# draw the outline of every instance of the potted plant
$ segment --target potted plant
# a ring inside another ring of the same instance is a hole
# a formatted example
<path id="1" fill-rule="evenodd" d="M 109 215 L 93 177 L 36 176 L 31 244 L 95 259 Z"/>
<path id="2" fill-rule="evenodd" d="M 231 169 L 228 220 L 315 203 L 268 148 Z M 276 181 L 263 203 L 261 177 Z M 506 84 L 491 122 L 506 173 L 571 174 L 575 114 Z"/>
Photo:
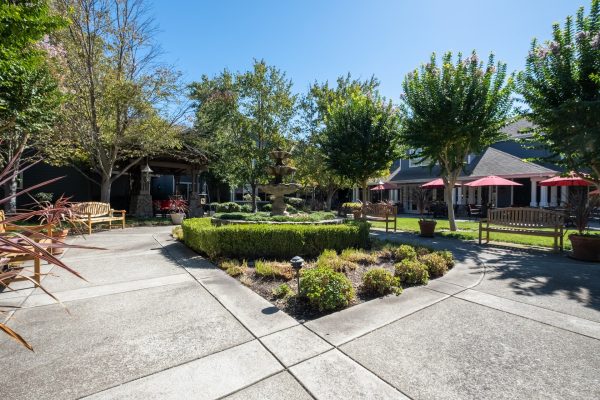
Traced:
<path id="1" fill-rule="evenodd" d="M 574 218 L 574 223 L 578 232 L 573 234 L 569 235 L 569 239 L 572 245 L 572 252 L 571 257 L 579 260 L 600 262 L 600 234 L 593 234 L 589 233 L 589 221 L 594 209 L 600 206 L 600 199 L 596 196 L 588 197 L 585 191 L 581 191 L 581 193 L 570 196 L 570 211 Z"/>
<path id="2" fill-rule="evenodd" d="M 344 213 L 347 213 L 348 211 L 352 213 L 355 220 L 357 220 L 361 218 L 362 214 L 362 203 L 358 202 L 346 202 L 348 203 L 343 203 L 342 208 L 344 211 Z"/>
<path id="3" fill-rule="evenodd" d="M 420 217 L 419 221 L 418 221 L 420 229 L 420 236 L 425 237 L 434 237 L 435 228 L 437 223 L 437 221 L 433 219 L 428 219 L 424 217 L 425 210 L 429 206 L 430 202 L 430 197 L 431 195 L 429 191 L 418 186 L 413 192 L 413 200 L 416 204 Z"/>
<path id="4" fill-rule="evenodd" d="M 178 198 L 170 200 L 170 216 L 173 224 L 177 225 L 181 225 L 185 217 L 188 210 L 188 206 L 186 201 Z"/>
<path id="5" fill-rule="evenodd" d="M 69 207 L 70 203 L 68 198 L 61 196 L 56 202 L 52 203 L 52 194 L 48 193 L 38 193 L 35 197 L 38 202 L 39 215 L 41 224 L 52 224 L 52 238 L 55 239 L 62 244 L 70 232 L 70 228 L 72 224 L 71 219 L 71 211 Z M 53 249 L 52 252 L 55 256 L 64 253 L 64 248 L 59 247 Z"/>

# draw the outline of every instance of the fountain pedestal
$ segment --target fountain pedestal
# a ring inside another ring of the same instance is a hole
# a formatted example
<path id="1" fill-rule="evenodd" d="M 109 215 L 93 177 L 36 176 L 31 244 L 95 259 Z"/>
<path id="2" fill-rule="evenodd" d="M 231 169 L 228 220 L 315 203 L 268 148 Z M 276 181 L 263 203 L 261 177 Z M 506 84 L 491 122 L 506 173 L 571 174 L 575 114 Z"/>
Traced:
<path id="1" fill-rule="evenodd" d="M 287 205 L 284 201 L 284 195 L 296 192 L 300 187 L 300 185 L 294 183 L 282 184 L 283 177 L 293 173 L 296 169 L 292 167 L 284 165 L 284 160 L 288 158 L 292 154 L 278 149 L 270 153 L 270 157 L 275 161 L 275 165 L 267 167 L 267 171 L 275 177 L 270 184 L 260 186 L 261 190 L 273 196 L 271 216 L 282 215 L 288 215 L 287 210 Z"/>

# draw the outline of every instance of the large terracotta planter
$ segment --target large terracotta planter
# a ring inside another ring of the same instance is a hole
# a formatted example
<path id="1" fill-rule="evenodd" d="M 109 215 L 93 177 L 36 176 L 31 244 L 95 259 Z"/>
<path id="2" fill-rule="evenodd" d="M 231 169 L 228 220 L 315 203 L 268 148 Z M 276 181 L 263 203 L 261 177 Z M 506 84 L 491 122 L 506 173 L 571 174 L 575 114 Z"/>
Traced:
<path id="1" fill-rule="evenodd" d="M 576 259 L 584 261 L 600 262 L 600 236 L 587 236 L 575 234 L 570 234 L 569 238 L 572 244 L 573 251 L 571 256 Z"/>
<path id="2" fill-rule="evenodd" d="M 58 240 L 63 243 L 66 239 L 68 235 L 69 231 L 68 227 L 67 229 L 55 230 L 52 233 L 53 238 Z M 63 248 L 55 248 L 53 249 L 52 250 L 52 254 L 55 255 L 59 255 L 63 253 L 64 253 L 65 249 Z"/>
<path id="3" fill-rule="evenodd" d="M 437 221 L 433 220 L 419 220 L 420 232 L 420 236 L 425 237 L 434 237 L 435 227 L 437 223 Z"/>

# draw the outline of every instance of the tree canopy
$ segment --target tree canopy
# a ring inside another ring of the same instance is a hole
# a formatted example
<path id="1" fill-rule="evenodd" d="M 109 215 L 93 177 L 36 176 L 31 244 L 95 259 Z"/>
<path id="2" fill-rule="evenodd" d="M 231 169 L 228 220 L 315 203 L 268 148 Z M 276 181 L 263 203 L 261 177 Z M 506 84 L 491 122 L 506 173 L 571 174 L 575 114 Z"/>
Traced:
<path id="1" fill-rule="evenodd" d="M 325 127 L 320 142 L 325 158 L 325 163 L 330 170 L 363 188 L 363 200 L 367 200 L 367 184 L 369 179 L 388 174 L 389 168 L 398 155 L 398 148 L 400 125 L 400 121 L 397 109 L 391 103 L 387 101 L 374 89 L 366 92 L 359 87 L 354 87 L 349 90 L 349 95 L 332 101 L 329 105 L 325 121 Z"/>
<path id="2" fill-rule="evenodd" d="M 507 77 L 506 64 L 500 62 L 495 63 L 494 55 L 490 55 L 486 65 L 480 60 L 475 52 L 465 59 L 460 53 L 454 62 L 452 52 L 447 52 L 438 63 L 435 53 L 431 56 L 430 62 L 408 74 L 404 79 L 401 109 L 404 121 L 402 139 L 414 152 L 413 157 L 432 166 L 439 165 L 445 185 L 445 194 L 451 230 L 456 230 L 452 197 L 452 190 L 469 154 L 481 152 L 488 146 L 502 138 L 501 128 L 505 126 L 511 114 L 513 82 L 512 77 Z"/>
<path id="3" fill-rule="evenodd" d="M 533 139 L 542 143 L 551 151 L 552 162 L 562 165 L 566 169 L 580 174 L 600 187 L 600 0 L 592 0 L 589 15 L 584 14 L 584 7 L 580 8 L 575 18 L 568 16 L 563 27 L 554 23 L 552 39 L 541 44 L 534 38 L 526 64 L 526 69 L 519 74 L 518 90 L 529 107 L 524 113 L 535 125 L 535 134 Z"/>

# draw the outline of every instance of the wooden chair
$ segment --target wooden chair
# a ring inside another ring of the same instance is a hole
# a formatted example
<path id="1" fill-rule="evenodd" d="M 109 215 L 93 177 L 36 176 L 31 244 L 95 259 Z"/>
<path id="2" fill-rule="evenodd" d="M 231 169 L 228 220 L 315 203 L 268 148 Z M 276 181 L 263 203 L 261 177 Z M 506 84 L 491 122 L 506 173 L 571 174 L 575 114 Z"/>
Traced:
<path id="1" fill-rule="evenodd" d="M 86 226 L 88 230 L 88 234 L 92 234 L 92 225 L 95 224 L 108 222 L 109 230 L 112 228 L 112 221 L 121 221 L 121 226 L 123 230 L 125 227 L 125 218 L 126 210 L 113 210 L 108 203 L 96 202 L 82 202 L 80 203 L 76 203 L 71 206 L 71 210 L 73 215 L 72 220 L 76 223 L 81 223 Z M 115 217 L 115 213 L 121 214 Z"/>
<path id="2" fill-rule="evenodd" d="M 42 247 L 44 250 L 52 252 L 51 246 L 43 246 L 52 243 L 52 234 L 53 224 L 23 226 L 21 225 L 17 226 L 0 223 L 0 234 L 6 235 L 8 233 L 20 233 L 27 237 Z M 41 255 L 38 249 L 32 246 L 23 246 L 32 250 L 32 253 L 22 253 L 4 252 L 0 251 L 0 258 L 5 258 L 9 259 L 9 263 L 16 264 L 20 264 L 27 261 L 33 261 L 34 265 L 34 270 L 31 279 L 39 286 L 41 279 Z M 30 280 L 26 277 L 22 276 L 11 279 L 11 282 Z M 5 216 L 4 211 L 0 211 L 0 221 L 5 221 Z M 19 237 L 14 236 L 16 240 Z M 44 231 L 44 235 L 40 234 Z"/>
<path id="3" fill-rule="evenodd" d="M 393 223 L 393 229 L 396 233 L 396 227 L 397 223 L 396 219 L 397 215 L 397 210 L 396 206 L 388 204 L 383 203 L 379 203 L 375 204 L 367 203 L 369 204 L 363 204 L 362 209 L 362 216 L 368 220 L 385 222 L 386 226 L 386 232 L 388 232 L 388 225 Z"/>
<path id="4" fill-rule="evenodd" d="M 560 213 L 541 209 L 531 208 L 500 208 L 487 211 L 487 218 L 480 220 L 479 227 L 479 244 L 482 244 L 482 234 L 486 231 L 486 243 L 489 243 L 489 236 L 490 232 L 499 232 L 549 237 L 554 237 L 554 251 L 563 251 L 564 216 Z M 552 231 L 542 230 L 544 228 L 554 228 Z"/>

